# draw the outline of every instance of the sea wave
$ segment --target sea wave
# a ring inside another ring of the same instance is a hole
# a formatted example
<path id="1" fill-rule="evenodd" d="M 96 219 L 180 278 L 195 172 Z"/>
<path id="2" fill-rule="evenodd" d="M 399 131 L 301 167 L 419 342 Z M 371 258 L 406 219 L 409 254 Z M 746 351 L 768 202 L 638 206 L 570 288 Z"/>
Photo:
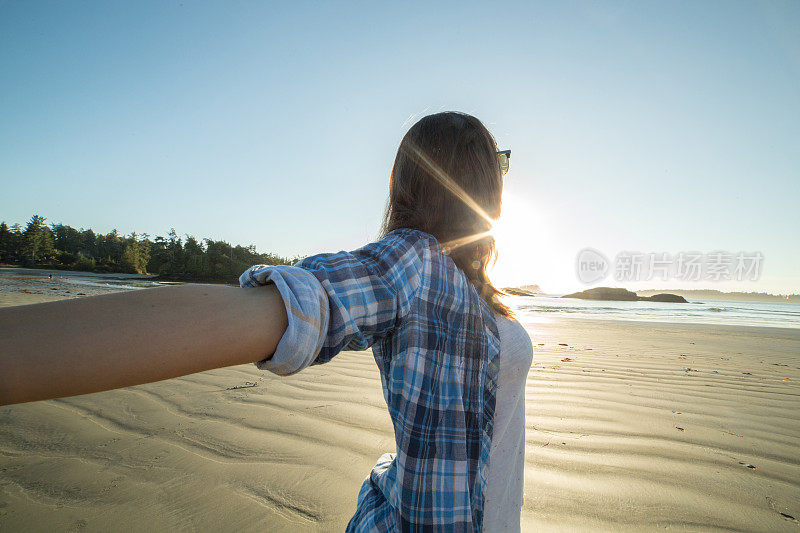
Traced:
<path id="1" fill-rule="evenodd" d="M 683 303 L 639 302 L 616 302 L 566 299 L 545 296 L 527 297 L 515 297 L 510 301 L 524 318 L 535 322 L 537 316 L 581 318 L 611 320 L 655 321 L 655 322 L 724 324 L 800 328 L 800 305 L 791 303 L 731 302 L 716 301 L 690 302 L 698 305 L 688 305 Z"/>

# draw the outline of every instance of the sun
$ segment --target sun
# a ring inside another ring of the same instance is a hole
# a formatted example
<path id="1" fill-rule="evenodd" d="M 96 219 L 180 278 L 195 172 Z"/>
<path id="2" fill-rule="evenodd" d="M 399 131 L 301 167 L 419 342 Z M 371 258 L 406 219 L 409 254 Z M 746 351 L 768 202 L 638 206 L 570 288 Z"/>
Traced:
<path id="1" fill-rule="evenodd" d="M 544 252 L 547 248 L 549 237 L 545 224 L 536 206 L 506 190 L 503 195 L 501 216 L 493 225 L 491 232 L 495 239 L 498 252 L 497 262 L 491 267 L 489 274 L 494 284 L 499 287 L 516 286 L 530 284 L 547 284 L 547 264 Z"/>

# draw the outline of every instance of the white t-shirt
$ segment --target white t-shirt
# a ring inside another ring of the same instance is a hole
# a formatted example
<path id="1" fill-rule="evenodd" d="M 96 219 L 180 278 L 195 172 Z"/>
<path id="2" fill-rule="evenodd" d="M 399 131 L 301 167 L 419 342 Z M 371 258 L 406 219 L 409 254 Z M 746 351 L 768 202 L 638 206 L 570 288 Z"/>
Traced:
<path id="1" fill-rule="evenodd" d="M 490 464 L 484 506 L 484 529 L 486 533 L 520 531 L 520 516 L 523 499 L 525 449 L 525 388 L 527 375 L 532 362 L 532 343 L 530 337 L 521 324 L 515 320 L 497 315 L 497 322 L 500 340 L 499 367 L 493 436 L 490 452 Z"/>

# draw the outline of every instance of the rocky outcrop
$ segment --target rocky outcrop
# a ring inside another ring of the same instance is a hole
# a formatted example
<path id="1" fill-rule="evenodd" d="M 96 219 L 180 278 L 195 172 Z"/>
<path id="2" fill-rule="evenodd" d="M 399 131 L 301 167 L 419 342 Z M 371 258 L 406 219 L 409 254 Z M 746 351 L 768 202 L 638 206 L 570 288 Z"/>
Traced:
<path id="1" fill-rule="evenodd" d="M 674 294 L 664 293 L 648 296 L 640 296 L 639 299 L 659 302 L 676 303 L 688 303 L 688 301 L 682 296 Z"/>
<path id="2" fill-rule="evenodd" d="M 515 287 L 507 287 L 500 289 L 505 293 L 516 296 L 536 296 L 537 293 L 526 289 Z"/>
<path id="3" fill-rule="evenodd" d="M 505 293 L 517 296 L 535 296 L 543 293 L 539 286 L 535 284 L 529 285 L 524 285 L 516 287 L 505 287 L 501 289 Z"/>
<path id="4" fill-rule="evenodd" d="M 573 298 L 591 300 L 631 301 L 636 301 L 640 299 L 635 293 L 622 288 L 600 287 L 590 289 L 562 296 L 564 298 Z"/>
<path id="5" fill-rule="evenodd" d="M 562 296 L 562 298 L 571 298 L 591 300 L 622 301 L 651 301 L 675 303 L 689 303 L 681 296 L 670 294 L 659 294 L 647 297 L 639 296 L 635 293 L 622 288 L 600 287 L 590 289 Z"/>

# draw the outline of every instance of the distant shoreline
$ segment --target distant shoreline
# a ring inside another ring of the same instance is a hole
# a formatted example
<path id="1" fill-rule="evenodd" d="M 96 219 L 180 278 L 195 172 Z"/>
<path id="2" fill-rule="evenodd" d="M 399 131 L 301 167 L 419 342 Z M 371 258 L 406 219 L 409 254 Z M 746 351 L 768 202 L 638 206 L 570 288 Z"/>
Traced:
<path id="1" fill-rule="evenodd" d="M 738 291 L 726 292 L 713 289 L 638 289 L 634 291 L 623 287 L 625 289 L 634 292 L 638 295 L 647 297 L 666 293 L 681 296 L 687 300 L 706 300 L 736 302 L 785 303 L 793 303 L 800 304 L 800 294 L 775 294 L 763 292 L 748 292 Z M 503 291 L 514 296 L 543 296 L 557 298 L 563 297 L 570 293 L 555 293 L 543 292 L 536 286 L 527 285 L 514 287 L 502 287 Z M 537 290 L 531 290 L 527 287 L 536 287 Z"/>
<path id="2" fill-rule="evenodd" d="M 155 274 L 137 274 L 117 272 L 90 271 L 78 270 L 59 265 L 59 266 L 46 265 L 24 266 L 5 263 L 0 263 L 0 271 L 5 270 L 18 270 L 36 272 L 72 272 L 85 275 L 102 277 L 106 279 L 133 280 L 138 279 L 166 283 L 190 283 L 213 284 L 237 285 L 237 283 L 214 278 L 207 278 L 177 275 L 179 274 L 162 276 Z"/>
<path id="3" fill-rule="evenodd" d="M 688 300 L 712 300 L 769 303 L 796 303 L 800 304 L 800 294 L 777 295 L 769 293 L 755 292 L 744 292 L 740 291 L 726 292 L 710 289 L 691 289 L 687 290 L 677 289 L 673 289 L 653 290 L 650 289 L 646 290 L 640 290 L 636 293 L 648 296 L 664 292 L 682 296 Z"/>

